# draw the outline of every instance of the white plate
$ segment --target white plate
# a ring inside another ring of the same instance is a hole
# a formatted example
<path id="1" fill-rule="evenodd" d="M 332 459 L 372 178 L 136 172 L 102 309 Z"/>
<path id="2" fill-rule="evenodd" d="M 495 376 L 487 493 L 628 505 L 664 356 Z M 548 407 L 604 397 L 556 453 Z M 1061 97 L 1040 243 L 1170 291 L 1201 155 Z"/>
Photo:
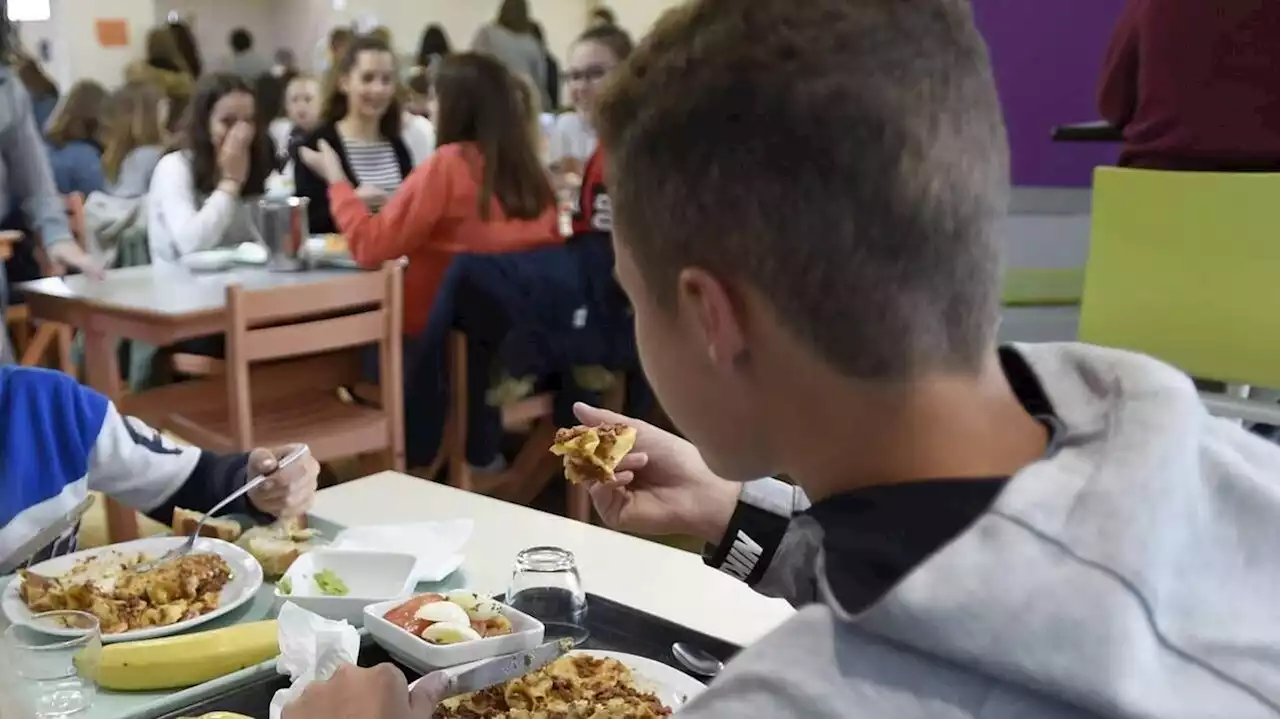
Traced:
<path id="1" fill-rule="evenodd" d="M 704 684 L 690 676 L 665 664 L 636 655 L 617 652 L 597 650 L 575 650 L 569 655 L 587 655 L 601 659 L 612 658 L 629 667 L 639 690 L 653 692 L 666 706 L 674 711 L 679 709 L 707 688 Z"/>
<path id="2" fill-rule="evenodd" d="M 424 673 L 501 655 L 529 650 L 541 645 L 545 628 L 543 624 L 532 617 L 506 605 L 501 605 L 503 615 L 512 622 L 512 634 L 449 645 L 434 645 L 386 620 L 383 615 L 410 598 L 401 598 L 364 607 L 364 625 L 376 642 L 407 666 Z"/>
<path id="3" fill-rule="evenodd" d="M 212 538 L 198 538 L 195 544 L 194 552 L 217 554 L 225 559 L 232 571 L 232 578 L 222 590 L 218 608 L 198 617 L 167 626 L 141 629 L 103 636 L 101 641 L 108 643 L 141 640 L 176 634 L 230 612 L 253 598 L 263 581 L 262 566 L 246 551 L 232 544 Z M 111 556 L 133 557 L 140 554 L 150 558 L 158 558 L 184 541 L 185 537 L 153 537 L 79 552 L 49 560 L 31 567 L 30 571 L 46 576 L 57 577 L 69 571 L 83 560 L 101 557 L 105 560 Z M 20 599 L 18 592 L 20 581 L 16 579 L 7 585 L 0 599 L 0 605 L 11 623 L 30 623 L 33 614 Z M 55 628 L 38 625 L 39 630 L 58 636 L 75 636 L 74 632 L 65 632 Z"/>
<path id="4" fill-rule="evenodd" d="M 344 620 L 358 628 L 364 625 L 364 607 L 397 598 L 408 599 L 416 585 L 413 574 L 417 560 L 413 555 L 381 552 L 350 551 L 328 548 L 314 550 L 302 555 L 290 567 L 285 577 L 290 583 L 291 593 L 285 595 L 276 584 L 276 598 L 278 606 L 288 601 L 327 619 Z M 348 594 L 343 596 L 323 595 L 314 582 L 315 575 L 326 570 L 331 571 L 348 586 Z"/>
<path id="5" fill-rule="evenodd" d="M 195 272 L 216 272 L 228 269 L 236 262 L 236 250 L 228 249 L 216 249 L 191 253 L 179 258 L 179 263 L 184 267 Z"/>
<path id="6" fill-rule="evenodd" d="M 665 705 L 674 711 L 678 710 L 706 689 L 705 685 L 696 679 L 667 665 L 636 655 L 617 652 L 597 650 L 574 650 L 569 656 L 584 655 L 602 659 L 610 658 L 619 661 L 631 670 L 633 679 L 640 690 L 653 693 Z"/>

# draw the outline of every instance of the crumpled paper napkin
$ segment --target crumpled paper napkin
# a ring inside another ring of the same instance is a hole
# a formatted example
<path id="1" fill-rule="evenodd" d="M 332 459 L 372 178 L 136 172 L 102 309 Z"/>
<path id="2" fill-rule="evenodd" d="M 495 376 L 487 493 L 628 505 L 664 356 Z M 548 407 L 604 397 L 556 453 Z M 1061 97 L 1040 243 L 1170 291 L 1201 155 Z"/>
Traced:
<path id="1" fill-rule="evenodd" d="M 328 680 L 343 665 L 357 663 L 361 640 L 358 631 L 346 621 L 334 621 L 323 618 L 288 601 L 281 609 L 278 616 L 280 653 L 277 662 L 277 672 L 290 676 L 292 682 L 290 688 L 279 690 L 273 697 L 269 710 L 269 719 L 280 719 L 285 706 L 300 696 L 311 683 Z"/>

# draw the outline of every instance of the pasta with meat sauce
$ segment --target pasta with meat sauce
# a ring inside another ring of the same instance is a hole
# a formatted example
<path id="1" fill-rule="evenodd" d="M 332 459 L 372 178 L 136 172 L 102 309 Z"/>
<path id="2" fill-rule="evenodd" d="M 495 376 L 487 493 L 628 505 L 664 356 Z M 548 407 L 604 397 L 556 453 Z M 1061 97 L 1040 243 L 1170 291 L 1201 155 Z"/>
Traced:
<path id="1" fill-rule="evenodd" d="M 446 701 L 434 715 L 434 719 L 652 719 L 669 716 L 671 712 L 654 694 L 642 691 L 637 687 L 629 668 L 613 658 L 598 659 L 584 654 L 562 658 L 542 669 L 496 687 Z"/>
<path id="2" fill-rule="evenodd" d="M 83 564 L 61 577 L 48 577 L 24 570 L 20 574 L 19 597 L 33 613 L 59 610 L 80 610 L 97 616 L 103 634 L 114 634 L 137 629 L 170 625 L 206 614 L 218 607 L 222 589 L 231 580 L 231 568 L 221 556 L 210 554 L 190 554 L 161 565 L 148 572 L 137 572 L 130 569 L 147 559 L 141 556 L 124 562 L 117 560 L 110 568 Z"/>

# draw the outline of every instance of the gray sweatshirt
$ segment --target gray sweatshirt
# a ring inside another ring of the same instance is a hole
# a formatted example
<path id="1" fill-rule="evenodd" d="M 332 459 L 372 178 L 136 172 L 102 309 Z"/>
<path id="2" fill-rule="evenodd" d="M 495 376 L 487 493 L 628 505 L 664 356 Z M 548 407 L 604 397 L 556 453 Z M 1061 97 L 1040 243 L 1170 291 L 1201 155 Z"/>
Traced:
<path id="1" fill-rule="evenodd" d="M 46 246 L 72 240 L 66 216 L 65 204 L 57 190 L 41 134 L 35 123 L 29 95 L 10 67 L 0 65 L 0 219 L 9 216 L 13 200 L 20 202 L 29 226 L 40 234 Z M 0 332 L 0 365 L 14 361 L 4 332 Z M 0 317 L 8 306 L 8 287 L 4 274 L 0 272 Z"/>
<path id="2" fill-rule="evenodd" d="M 1153 359 L 1113 350 L 1068 344 L 1017 347 L 1047 395 L 1063 428 L 1056 452 L 1015 474 L 991 507 L 966 530 L 910 573 L 877 602 L 854 615 L 843 608 L 830 580 L 840 561 L 823 542 L 824 528 L 802 513 L 766 542 L 767 526 L 757 521 L 753 537 L 731 528 L 725 571 L 758 580 L 757 590 L 809 604 L 784 625 L 739 655 L 705 693 L 679 714 L 683 719 L 781 717 L 908 719 L 1209 718 L 1250 719 L 1280 715 L 1280 449 L 1207 412 L 1187 377 Z M 769 479 L 748 485 L 743 500 L 762 514 L 790 515 L 808 506 L 800 491 Z"/>

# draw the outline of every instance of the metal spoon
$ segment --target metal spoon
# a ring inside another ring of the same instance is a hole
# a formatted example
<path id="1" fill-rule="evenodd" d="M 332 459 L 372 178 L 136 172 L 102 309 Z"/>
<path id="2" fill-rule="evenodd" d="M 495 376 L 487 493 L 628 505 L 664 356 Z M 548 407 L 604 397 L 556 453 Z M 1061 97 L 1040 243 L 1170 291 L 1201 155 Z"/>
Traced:
<path id="1" fill-rule="evenodd" d="M 724 666 L 723 662 L 702 649 L 685 642 L 677 642 L 672 645 L 671 650 L 677 661 L 690 671 L 701 676 L 710 677 L 715 677 L 721 672 Z"/>
<path id="2" fill-rule="evenodd" d="M 162 565 L 177 559 L 191 552 L 197 538 L 201 536 L 201 530 L 208 519 L 235 500 L 266 482 L 272 475 L 289 466 L 309 453 L 308 445 L 300 445 L 294 451 L 278 462 L 276 467 L 272 472 L 260 475 L 246 483 L 205 513 L 185 542 L 159 558 L 136 566 L 132 569 L 138 573 L 150 572 Z"/>

